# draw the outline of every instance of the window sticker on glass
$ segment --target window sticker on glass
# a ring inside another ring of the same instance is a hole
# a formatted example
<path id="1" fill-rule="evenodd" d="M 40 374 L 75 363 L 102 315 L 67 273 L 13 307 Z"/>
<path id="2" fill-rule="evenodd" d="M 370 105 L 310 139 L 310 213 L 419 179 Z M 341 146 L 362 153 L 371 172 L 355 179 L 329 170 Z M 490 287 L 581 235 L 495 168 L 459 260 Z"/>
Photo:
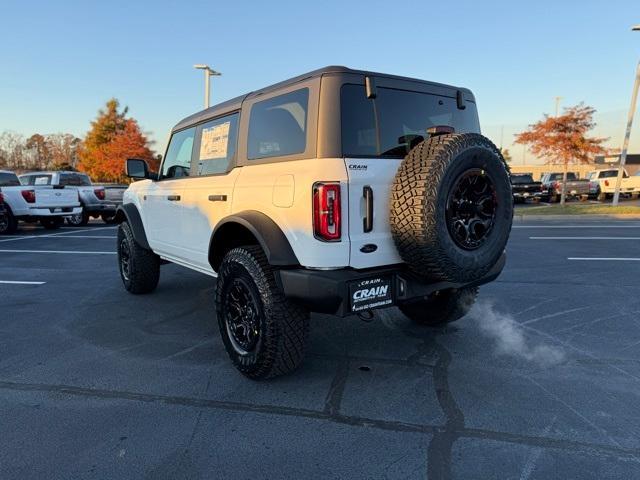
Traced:
<path id="1" fill-rule="evenodd" d="M 231 122 L 229 121 L 224 123 L 203 129 L 202 132 L 199 160 L 208 159 L 213 159 L 226 158 L 229 138 L 229 133 Z"/>
<path id="2" fill-rule="evenodd" d="M 48 185 L 49 183 L 49 177 L 36 177 L 34 183 L 34 185 Z"/>

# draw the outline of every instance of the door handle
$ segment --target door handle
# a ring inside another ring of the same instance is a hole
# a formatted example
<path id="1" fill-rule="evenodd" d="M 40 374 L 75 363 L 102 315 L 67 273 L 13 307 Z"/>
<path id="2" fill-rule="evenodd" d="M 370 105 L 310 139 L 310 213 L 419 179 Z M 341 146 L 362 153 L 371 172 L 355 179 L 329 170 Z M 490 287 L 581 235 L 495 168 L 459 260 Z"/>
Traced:
<path id="1" fill-rule="evenodd" d="M 208 200 L 213 202 L 218 201 L 227 201 L 227 195 L 209 195 Z"/>
<path id="2" fill-rule="evenodd" d="M 169 195 L 168 197 L 167 195 L 167 200 L 170 201 L 180 201 L 181 198 L 180 195 Z"/>
<path id="3" fill-rule="evenodd" d="M 366 233 L 373 231 L 373 206 L 374 208 L 373 199 L 373 189 L 369 186 L 363 186 L 363 195 L 365 202 L 365 216 L 363 219 L 363 231 Z"/>

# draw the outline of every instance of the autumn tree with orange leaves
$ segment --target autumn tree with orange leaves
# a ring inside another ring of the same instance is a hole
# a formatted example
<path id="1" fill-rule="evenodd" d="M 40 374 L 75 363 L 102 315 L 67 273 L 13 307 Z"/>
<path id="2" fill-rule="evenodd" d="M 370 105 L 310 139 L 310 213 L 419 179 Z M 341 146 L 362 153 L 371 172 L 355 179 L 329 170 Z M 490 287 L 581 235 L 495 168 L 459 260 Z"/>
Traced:
<path id="1" fill-rule="evenodd" d="M 540 121 L 532 125 L 525 131 L 516 135 L 515 143 L 526 145 L 533 154 L 546 160 L 546 163 L 555 163 L 559 161 L 564 165 L 564 170 L 561 201 L 561 205 L 565 204 L 568 164 L 573 163 L 589 163 L 596 154 L 604 153 L 603 143 L 609 139 L 605 138 L 591 137 L 587 135 L 596 125 L 592 118 L 596 110 L 582 103 L 572 107 L 565 108 L 563 114 L 555 117 L 547 115 Z"/>
<path id="2" fill-rule="evenodd" d="M 106 110 L 100 110 L 97 118 L 92 122 L 91 127 L 80 147 L 78 170 L 87 173 L 94 181 L 109 182 L 121 182 L 126 181 L 125 172 L 125 163 L 127 158 L 138 158 L 148 160 L 151 169 L 157 169 L 159 162 L 149 147 L 149 141 L 142 132 L 136 120 L 132 118 L 127 118 L 128 108 L 126 107 L 120 111 L 118 99 L 110 99 L 106 105 Z"/>

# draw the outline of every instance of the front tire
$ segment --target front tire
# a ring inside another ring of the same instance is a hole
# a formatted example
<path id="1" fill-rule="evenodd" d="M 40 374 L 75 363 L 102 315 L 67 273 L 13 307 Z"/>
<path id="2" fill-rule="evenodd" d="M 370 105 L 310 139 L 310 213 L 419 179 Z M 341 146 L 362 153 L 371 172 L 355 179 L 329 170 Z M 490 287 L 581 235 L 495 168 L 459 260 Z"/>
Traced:
<path id="1" fill-rule="evenodd" d="M 467 314 L 475 302 L 478 294 L 478 287 L 469 287 L 467 288 L 447 290 L 438 292 L 430 296 L 426 300 L 398 306 L 400 310 L 415 323 L 424 326 L 441 326 L 459 320 Z"/>
<path id="2" fill-rule="evenodd" d="M 156 287 L 159 281 L 160 273 L 160 258 L 153 252 L 142 247 L 135 241 L 131 228 L 128 223 L 124 222 L 120 226 L 118 230 L 117 240 L 118 244 L 117 246 L 118 262 L 120 275 L 126 290 L 134 294 L 143 294 L 152 292 Z"/>
<path id="3" fill-rule="evenodd" d="M 309 329 L 309 314 L 307 310 L 288 301 L 277 286 L 275 280 L 275 270 L 268 262 L 261 248 L 257 246 L 244 246 L 229 251 L 225 256 L 219 269 L 216 290 L 216 312 L 221 335 L 228 354 L 236 368 L 249 379 L 258 380 L 284 375 L 297 369 L 302 362 Z"/>

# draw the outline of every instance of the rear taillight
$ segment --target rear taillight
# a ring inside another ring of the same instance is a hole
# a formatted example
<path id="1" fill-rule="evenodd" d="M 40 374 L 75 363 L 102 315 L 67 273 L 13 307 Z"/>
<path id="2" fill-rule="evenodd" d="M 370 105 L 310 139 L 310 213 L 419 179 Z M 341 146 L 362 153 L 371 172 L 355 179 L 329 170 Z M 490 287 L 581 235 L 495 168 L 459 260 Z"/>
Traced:
<path id="1" fill-rule="evenodd" d="M 605 186 L 609 187 L 607 186 L 611 185 L 609 184 L 609 180 L 605 180 L 604 182 Z"/>
<path id="2" fill-rule="evenodd" d="M 100 200 L 104 200 L 105 198 L 105 190 L 103 189 L 95 189 L 94 192 L 96 197 Z"/>
<path id="3" fill-rule="evenodd" d="M 314 235 L 319 239 L 326 241 L 340 241 L 341 235 L 341 214 L 340 183 L 315 183 L 313 187 L 313 215 Z"/>
<path id="4" fill-rule="evenodd" d="M 1 205 L 4 201 L 4 197 L 2 193 L 0 193 L 0 203 Z"/>
<path id="5" fill-rule="evenodd" d="M 22 190 L 21 193 L 24 199 L 27 203 L 35 203 L 36 201 L 36 195 L 35 190 Z"/>

